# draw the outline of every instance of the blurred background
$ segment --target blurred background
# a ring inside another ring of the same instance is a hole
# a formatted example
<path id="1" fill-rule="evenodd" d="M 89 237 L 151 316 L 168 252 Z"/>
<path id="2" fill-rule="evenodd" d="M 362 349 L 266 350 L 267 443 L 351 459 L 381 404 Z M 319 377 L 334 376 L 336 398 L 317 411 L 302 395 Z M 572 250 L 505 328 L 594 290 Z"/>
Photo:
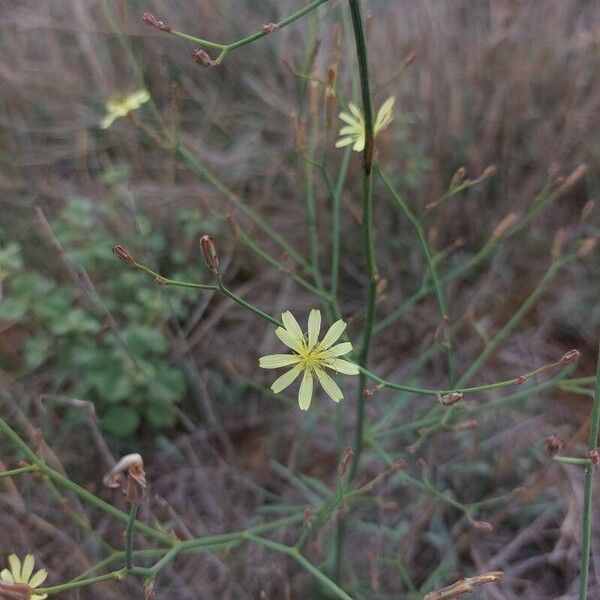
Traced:
<path id="1" fill-rule="evenodd" d="M 0 3 L 0 395 L 3 413 L 34 446 L 81 485 L 122 507 L 123 499 L 101 488 L 101 477 L 124 452 L 142 452 L 152 486 L 140 518 L 161 524 L 182 538 L 231 531 L 319 503 L 335 485 L 340 451 L 352 443 L 356 381 L 344 381 L 346 397 L 339 410 L 320 395 L 307 415 L 298 410 L 295 397 L 270 393 L 271 374 L 258 369 L 258 356 L 280 351 L 269 325 L 219 295 L 163 286 L 118 262 L 110 249 L 121 242 L 141 261 L 167 277 L 212 284 L 198 248 L 198 237 L 210 233 L 218 248 L 225 282 L 237 293 L 275 316 L 289 309 L 303 322 L 319 299 L 252 250 L 255 244 L 293 271 L 296 265 L 231 199 L 235 193 L 304 257 L 309 256 L 304 194 L 315 194 L 323 273 L 330 272 L 331 199 L 324 173 L 338 174 L 344 151 L 333 148 L 340 125 L 337 115 L 351 99 L 358 103 L 355 56 L 346 2 L 331 0 L 306 18 L 226 57 L 221 65 L 206 69 L 192 60 L 193 45 L 144 25 L 140 15 L 149 10 L 173 28 L 219 43 L 239 39 L 299 9 L 302 0 L 49 0 Z M 375 107 L 395 95 L 395 121 L 378 139 L 378 156 L 412 210 L 421 216 L 442 275 L 469 263 L 508 217 L 513 228 L 536 206 L 551 198 L 527 226 L 445 286 L 458 373 L 464 372 L 519 310 L 555 261 L 584 239 L 599 235 L 600 222 L 593 208 L 600 187 L 600 9 L 595 0 L 366 0 Z M 345 577 L 354 598 L 413 598 L 476 571 L 503 570 L 503 581 L 472 596 L 496 599 L 576 598 L 583 473 L 577 467 L 552 463 L 544 454 L 544 438 L 557 432 L 572 456 L 585 451 L 591 404 L 590 382 L 568 388 L 552 387 L 502 403 L 512 389 L 470 398 L 463 417 L 420 442 L 419 420 L 431 407 L 431 400 L 383 391 L 368 399 L 368 421 L 396 433 L 373 439 L 389 457 L 408 459 L 410 478 L 391 478 L 361 504 L 346 541 Z M 597 248 L 570 260 L 548 281 L 522 319 L 474 377 L 473 384 L 509 379 L 558 359 L 572 347 L 583 352 L 572 376 L 593 376 L 600 319 L 600 262 Z M 73 497 L 67 512 L 35 478 L 0 482 L 1 554 L 33 552 L 55 583 L 76 575 L 104 556 L 95 535 L 75 526 L 68 514 L 84 510 Z M 243 546 L 230 552 L 180 558 L 161 576 L 156 598 L 326 598 L 297 565 L 256 546 Z M 445 386 L 445 363 L 439 340 L 440 316 L 432 293 L 377 333 L 370 368 L 386 379 Z M 427 269 L 413 229 L 379 183 L 375 189 L 377 262 L 382 278 L 376 317 L 381 323 L 419 290 Z M 343 198 L 339 299 L 352 341 L 360 336 L 365 284 L 361 231 L 360 155 L 352 152 Z M 154 101 L 101 130 L 107 100 L 146 87 Z M 65 594 L 61 598 L 131 598 L 142 593 L 138 583 L 127 581 Z M 309 549 L 312 563 L 329 561 L 334 520 L 316 534 Z M 90 511 L 91 528 L 121 547 L 122 527 Z M 368 449 L 358 479 L 366 481 L 386 468 L 382 456 Z M 434 207 L 462 166 L 473 184 Z M 326 103 L 324 83 L 329 65 L 337 64 L 337 103 Z M 188 150 L 188 161 L 157 136 L 157 113 L 165 129 Z M 2 467 L 13 468 L 20 457 L 5 439 L 0 441 Z M 592 562 L 600 577 L 600 545 L 594 536 Z M 475 505 L 472 523 L 465 512 L 434 492 L 465 506 Z M 600 587 L 592 571 L 590 598 L 600 597 Z M 277 539 L 293 542 L 299 531 L 292 528 Z"/>

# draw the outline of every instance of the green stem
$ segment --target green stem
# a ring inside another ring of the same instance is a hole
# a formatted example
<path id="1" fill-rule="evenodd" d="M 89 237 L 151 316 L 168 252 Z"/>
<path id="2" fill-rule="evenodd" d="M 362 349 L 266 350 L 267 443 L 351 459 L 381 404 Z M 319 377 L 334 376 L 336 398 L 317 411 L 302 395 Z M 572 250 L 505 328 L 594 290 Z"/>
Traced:
<path id="1" fill-rule="evenodd" d="M 594 465 L 588 464 L 585 468 L 584 497 L 583 505 L 582 534 L 580 566 L 579 600 L 586 600 L 587 596 L 591 545 L 592 525 L 592 503 L 593 481 Z M 594 398 L 590 424 L 590 431 L 588 445 L 590 451 L 596 450 L 598 442 L 598 436 L 600 428 L 600 346 L 599 344 Z"/>
<path id="2" fill-rule="evenodd" d="M 119 510 L 73 482 L 67 477 L 56 471 L 50 467 L 34 452 L 29 447 L 8 424 L 4 419 L 0 418 L 0 431 L 9 438 L 14 445 L 25 455 L 30 462 L 36 465 L 37 469 L 56 483 L 74 493 L 82 499 L 99 509 L 119 520 L 125 523 L 129 522 L 129 515 Z M 172 545 L 174 541 L 172 537 L 154 529 L 143 523 L 136 521 L 135 528 L 148 537 L 167 544 Z"/>
<path id="3" fill-rule="evenodd" d="M 592 465 L 592 462 L 587 458 L 583 458 L 564 456 L 554 456 L 553 459 L 557 462 L 582 466 L 586 467 Z"/>
<path id="4" fill-rule="evenodd" d="M 340 245 L 341 211 L 341 203 L 343 190 L 347 175 L 352 149 L 348 146 L 344 151 L 337 183 L 332 195 L 333 202 L 332 211 L 331 237 L 332 241 L 331 276 L 331 297 L 337 302 L 338 295 L 339 279 Z"/>
<path id="5" fill-rule="evenodd" d="M 261 545 L 275 552 L 289 556 L 299 563 L 304 569 L 310 573 L 317 579 L 331 592 L 338 598 L 345 600 L 352 600 L 352 597 L 350 596 L 320 570 L 307 560 L 296 547 L 290 547 L 268 539 L 262 538 L 252 534 L 245 535 L 248 540 Z"/>
<path id="6" fill-rule="evenodd" d="M 129 519 L 127 523 L 126 534 L 126 568 L 129 572 L 133 566 L 132 558 L 133 560 L 133 549 L 134 535 L 133 537 L 135 523 L 138 510 L 138 503 L 132 503 L 130 510 Z"/>
<path id="7" fill-rule="evenodd" d="M 0 472 L 0 479 L 7 478 L 5 477 L 10 477 L 25 473 L 31 473 L 29 472 L 39 471 L 38 465 L 30 465 L 22 467 L 16 469 Z"/>
<path id="8" fill-rule="evenodd" d="M 361 348 L 358 364 L 363 367 L 367 365 L 373 330 L 375 311 L 378 274 L 375 259 L 373 223 L 373 194 L 372 167 L 374 144 L 374 128 L 372 102 L 369 77 L 367 46 L 360 0 L 348 0 L 352 23 L 358 63 L 365 129 L 365 145 L 363 155 L 363 199 L 362 222 L 368 282 L 368 294 Z M 355 429 L 354 456 L 348 475 L 348 482 L 352 481 L 356 475 L 364 443 L 364 427 L 366 374 L 361 371 L 359 379 Z M 340 581 L 343 550 L 343 540 L 345 536 L 345 519 L 339 519 L 336 535 L 334 565 L 335 580 Z"/>
<path id="9" fill-rule="evenodd" d="M 280 321 L 242 298 L 227 288 L 219 277 L 217 285 L 199 284 L 166 278 L 144 265 L 137 262 L 130 266 L 136 269 L 146 273 L 154 277 L 157 282 L 161 285 L 165 285 L 206 290 L 219 292 L 231 299 L 238 304 L 270 323 L 276 326 L 284 326 Z"/>
<path id="10" fill-rule="evenodd" d="M 63 584 L 45 588 L 36 588 L 35 591 L 36 595 L 48 594 L 49 595 L 54 594 L 72 589 L 83 587 L 106 581 L 113 580 L 117 581 L 123 579 L 125 575 L 125 569 L 121 569 L 107 574 L 102 575 L 85 579 L 74 580 Z"/>
<path id="11" fill-rule="evenodd" d="M 394 201 L 404 214 L 414 228 L 427 263 L 443 325 L 448 320 L 448 312 L 444 296 L 442 284 L 438 275 L 434 260 L 434 256 L 423 227 L 420 221 L 405 202 L 387 174 L 384 171 L 380 164 L 374 163 L 379 174 L 389 191 Z M 446 334 L 444 338 L 444 344 L 446 348 L 448 374 L 450 385 L 452 385 L 454 380 L 454 364 L 450 333 L 446 327 Z"/>
<path id="12" fill-rule="evenodd" d="M 223 55 L 231 51 L 241 48 L 254 42 L 272 33 L 267 30 L 262 30 L 253 34 L 234 42 L 227 44 L 222 44 L 209 41 L 177 31 L 170 32 L 177 37 L 208 48 L 219 49 L 223 51 Z M 285 18 L 274 24 L 276 30 L 281 29 L 299 19 L 322 4 L 329 0 L 313 0 L 304 7 Z"/>

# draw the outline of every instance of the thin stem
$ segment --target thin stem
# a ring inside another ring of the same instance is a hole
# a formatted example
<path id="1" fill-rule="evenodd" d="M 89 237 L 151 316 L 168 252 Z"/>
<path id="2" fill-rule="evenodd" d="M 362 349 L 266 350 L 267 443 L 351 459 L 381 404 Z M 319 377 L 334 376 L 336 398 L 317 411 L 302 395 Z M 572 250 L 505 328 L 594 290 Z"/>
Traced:
<path id="1" fill-rule="evenodd" d="M 375 163 L 378 173 L 388 189 L 395 203 L 403 212 L 415 230 L 423 253 L 425 257 L 433 286 L 441 318 L 444 325 L 448 318 L 448 312 L 444 295 L 442 284 L 438 275 L 433 253 L 423 227 L 419 219 L 411 210 L 379 163 Z M 446 350 L 448 374 L 450 385 L 452 385 L 454 380 L 454 364 L 450 333 L 446 326 L 446 334 L 444 338 L 444 343 Z"/>
<path id="2" fill-rule="evenodd" d="M 363 155 L 363 199 L 362 222 L 368 282 L 367 301 L 359 363 L 363 368 L 367 365 L 373 330 L 375 313 L 378 275 L 375 259 L 375 252 L 373 222 L 373 194 L 372 167 L 374 143 L 374 128 L 372 102 L 369 77 L 367 46 L 360 0 L 348 0 L 352 23 L 358 63 L 365 129 L 365 145 Z M 359 378 L 355 428 L 354 457 L 348 475 L 348 482 L 352 481 L 356 475 L 364 443 L 364 431 L 366 374 L 361 371 Z M 345 536 L 345 519 L 339 519 L 336 535 L 334 566 L 335 580 L 340 581 L 343 549 L 343 540 Z"/>
<path id="3" fill-rule="evenodd" d="M 586 467 L 592 465 L 592 461 L 588 458 L 583 458 L 564 456 L 554 456 L 553 459 L 557 462 L 582 466 Z"/>
<path id="4" fill-rule="evenodd" d="M 126 568 L 129 572 L 133 566 L 132 559 L 133 561 L 133 546 L 134 538 L 133 540 L 134 527 L 138 510 L 139 505 L 135 502 L 131 504 L 129 519 L 127 523 L 126 534 Z"/>
<path id="5" fill-rule="evenodd" d="M 8 424 L 5 420 L 0 417 L 0 432 L 7 436 L 11 441 L 27 458 L 32 463 L 36 465 L 39 471 L 61 486 L 71 491 L 90 504 L 119 520 L 122 522 L 127 523 L 129 519 L 129 515 L 119 510 L 73 482 L 67 477 L 56 471 L 50 467 L 34 452 L 29 447 Z M 172 546 L 174 540 L 171 536 L 156 530 L 143 523 L 136 521 L 135 528 L 148 537 Z"/>
<path id="6" fill-rule="evenodd" d="M 223 56 L 229 52 L 246 46 L 264 37 L 272 32 L 269 27 L 229 44 L 222 44 L 209 41 L 177 31 L 171 31 L 172 34 L 182 39 L 204 47 L 222 50 Z M 299 19 L 322 4 L 329 0 L 313 0 L 304 7 L 285 18 L 274 24 L 276 30 L 282 29 L 288 25 Z"/>
<path id="7" fill-rule="evenodd" d="M 586 600 L 588 588 L 590 553 L 591 549 L 592 521 L 592 503 L 593 481 L 594 465 L 588 464 L 585 468 L 584 492 L 580 568 L 579 600 Z M 594 398 L 590 424 L 590 431 L 588 445 L 589 451 L 595 451 L 597 446 L 600 427 L 600 346 L 599 344 Z"/>
<path id="8" fill-rule="evenodd" d="M 349 146 L 344 151 L 344 152 L 336 186 L 332 194 L 333 203 L 332 210 L 331 236 L 332 242 L 331 277 L 331 297 L 337 302 L 339 282 L 340 244 L 341 212 L 341 203 L 344 184 L 346 179 L 352 150 Z M 325 179 L 328 180 L 328 174 Z"/>
<path id="9" fill-rule="evenodd" d="M 74 580 L 63 584 L 45 588 L 35 588 L 35 595 L 41 595 L 46 594 L 50 595 L 76 588 L 83 587 L 110 580 L 122 580 L 125 574 L 125 568 L 106 574 L 85 579 Z"/>
<path id="10" fill-rule="evenodd" d="M 354 600 L 350 596 L 320 570 L 311 563 L 301 554 L 297 548 L 284 545 L 252 534 L 245 535 L 248 540 L 261 545 L 275 552 L 289 556 L 298 562 L 304 569 L 310 573 L 317 579 L 331 592 L 337 597 L 343 600 Z"/>
<path id="11" fill-rule="evenodd" d="M 7 478 L 5 477 L 10 477 L 26 473 L 34 472 L 39 470 L 37 465 L 30 465 L 22 467 L 16 469 L 0 472 L 0 479 Z"/>
<path id="12" fill-rule="evenodd" d="M 148 274 L 154 277 L 156 282 L 162 285 L 166 285 L 206 290 L 219 292 L 228 297 L 238 304 L 270 323 L 277 326 L 284 326 L 280 321 L 239 296 L 233 292 L 223 284 L 222 280 L 218 277 L 218 284 L 214 285 L 200 284 L 170 279 L 165 277 L 139 262 L 135 262 L 130 265 L 136 269 Z"/>

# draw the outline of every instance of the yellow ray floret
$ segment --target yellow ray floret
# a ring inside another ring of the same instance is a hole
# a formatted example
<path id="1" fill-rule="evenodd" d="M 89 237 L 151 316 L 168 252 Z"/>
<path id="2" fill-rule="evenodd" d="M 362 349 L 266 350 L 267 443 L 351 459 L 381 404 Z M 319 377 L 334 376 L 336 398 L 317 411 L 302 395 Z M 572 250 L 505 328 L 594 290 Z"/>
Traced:
<path id="1" fill-rule="evenodd" d="M 269 369 L 285 367 L 292 367 L 272 384 L 271 388 L 275 393 L 279 393 L 292 384 L 302 374 L 298 398 L 299 405 L 302 410 L 308 410 L 311 403 L 315 376 L 332 401 L 339 402 L 343 397 L 342 391 L 325 369 L 349 375 L 358 375 L 359 371 L 357 364 L 338 358 L 352 351 L 352 345 L 349 341 L 335 344 L 346 328 L 346 323 L 340 319 L 331 326 L 321 341 L 318 340 L 321 326 L 321 312 L 314 308 L 310 313 L 308 321 L 308 331 L 306 335 L 291 312 L 287 311 L 282 314 L 283 327 L 279 327 L 274 331 L 280 341 L 292 350 L 292 354 L 277 354 L 260 357 L 259 364 L 262 368 Z"/>

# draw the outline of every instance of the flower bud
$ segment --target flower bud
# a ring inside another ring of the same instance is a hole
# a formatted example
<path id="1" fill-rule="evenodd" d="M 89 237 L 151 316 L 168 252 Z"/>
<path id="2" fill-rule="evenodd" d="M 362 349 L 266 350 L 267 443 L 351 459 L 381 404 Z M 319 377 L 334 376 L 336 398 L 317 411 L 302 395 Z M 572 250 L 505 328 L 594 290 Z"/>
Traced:
<path id="1" fill-rule="evenodd" d="M 577 257 L 583 258 L 589 255 L 595 248 L 598 242 L 598 238 L 588 237 L 583 240 L 577 252 Z"/>
<path id="2" fill-rule="evenodd" d="M 552 435 L 547 437 L 544 443 L 545 451 L 548 456 L 551 457 L 555 456 L 562 449 L 564 445 L 563 439 L 556 435 Z"/>
<path id="3" fill-rule="evenodd" d="M 491 243 L 495 243 L 505 235 L 519 219 L 520 215 L 514 212 L 512 212 L 502 219 L 502 220 L 496 227 L 492 233 L 489 242 Z"/>
<path id="4" fill-rule="evenodd" d="M 131 254 L 125 246 L 119 244 L 113 247 L 113 253 L 123 262 L 131 266 L 138 266 L 135 260 Z"/>
<path id="5" fill-rule="evenodd" d="M 454 174 L 452 178 L 449 186 L 449 190 L 452 191 L 454 190 L 463 184 L 466 178 L 467 170 L 465 166 L 460 166 Z"/>
<path id="6" fill-rule="evenodd" d="M 214 273 L 218 273 L 219 261 L 215 246 L 212 239 L 209 235 L 203 235 L 200 239 L 200 245 L 204 258 L 207 268 Z"/>
<path id="7" fill-rule="evenodd" d="M 461 400 L 462 400 L 464 396 L 463 392 L 458 391 L 454 391 L 444 395 L 440 396 L 439 401 L 442 405 L 446 406 L 450 406 L 455 404 Z"/>
<path id="8" fill-rule="evenodd" d="M 272 33 L 278 29 L 277 25 L 274 23 L 269 23 L 267 24 L 263 24 L 260 29 L 263 34 L 267 34 Z"/>
<path id="9" fill-rule="evenodd" d="M 348 447 L 344 451 L 340 463 L 338 467 L 338 477 L 341 478 L 347 471 L 354 457 L 354 453 L 352 449 Z"/>
<path id="10" fill-rule="evenodd" d="M 142 17 L 143 21 L 147 24 L 161 31 L 169 33 L 171 32 L 171 28 L 162 21 L 157 19 L 153 14 L 149 12 L 145 12 Z"/>
<path id="11" fill-rule="evenodd" d="M 600 462 L 600 452 L 597 449 L 589 451 L 588 456 L 589 459 L 594 466 L 598 465 Z"/>
<path id="12" fill-rule="evenodd" d="M 206 51 L 201 48 L 197 48 L 192 54 L 193 59 L 199 64 L 205 67 L 211 67 L 215 65 L 215 62 Z"/>
<path id="13" fill-rule="evenodd" d="M 515 384 L 520 385 L 524 384 L 527 380 L 528 379 L 526 375 L 519 375 L 514 381 Z"/>
<path id="14" fill-rule="evenodd" d="M 471 520 L 470 523 L 473 528 L 480 532 L 485 533 L 491 533 L 494 529 L 493 525 L 489 522 L 476 520 Z"/>
<path id="15" fill-rule="evenodd" d="M 557 364 L 560 365 L 564 365 L 569 364 L 578 360 L 581 355 L 580 351 L 576 349 L 572 349 L 565 353 L 560 359 Z"/>

